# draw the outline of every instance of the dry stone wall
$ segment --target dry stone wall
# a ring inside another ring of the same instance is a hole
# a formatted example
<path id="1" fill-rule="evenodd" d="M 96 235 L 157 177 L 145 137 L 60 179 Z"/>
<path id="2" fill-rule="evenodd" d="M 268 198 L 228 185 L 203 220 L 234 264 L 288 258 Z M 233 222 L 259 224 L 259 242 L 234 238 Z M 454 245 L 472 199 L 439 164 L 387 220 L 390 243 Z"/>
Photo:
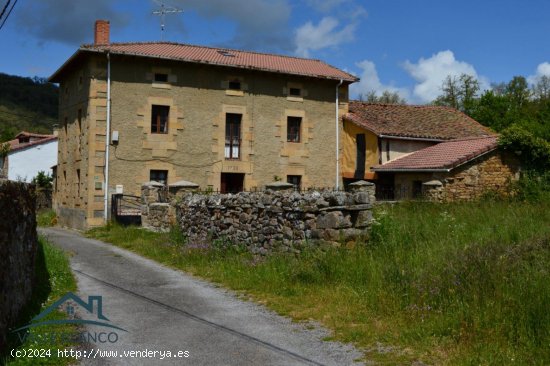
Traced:
<path id="1" fill-rule="evenodd" d="M 37 249 L 36 216 L 35 218 L 36 199 L 33 186 L 23 183 L 4 180 L 0 180 L 0 352 L 5 346 L 6 336 L 10 326 L 14 325 L 22 308 L 26 305 L 31 296 L 34 279 L 35 260 Z"/>
<path id="2" fill-rule="evenodd" d="M 372 220 L 372 209 L 375 199 L 374 183 L 359 182 L 351 186 L 352 192 L 317 191 L 297 192 L 290 190 L 267 190 L 259 192 L 243 192 L 235 194 L 206 194 L 194 192 L 178 192 L 178 198 L 169 203 L 150 202 L 142 208 L 142 222 L 155 230 L 166 230 L 174 219 L 187 238 L 189 245 L 198 247 L 215 245 L 230 246 L 243 246 L 253 253 L 264 255 L 274 251 L 291 252 L 299 252 L 304 246 L 327 242 L 342 242 L 352 240 L 365 235 Z M 149 199 L 160 196 L 154 192 L 155 186 L 144 184 L 143 197 Z M 175 219 L 172 213 L 170 207 L 175 207 Z"/>

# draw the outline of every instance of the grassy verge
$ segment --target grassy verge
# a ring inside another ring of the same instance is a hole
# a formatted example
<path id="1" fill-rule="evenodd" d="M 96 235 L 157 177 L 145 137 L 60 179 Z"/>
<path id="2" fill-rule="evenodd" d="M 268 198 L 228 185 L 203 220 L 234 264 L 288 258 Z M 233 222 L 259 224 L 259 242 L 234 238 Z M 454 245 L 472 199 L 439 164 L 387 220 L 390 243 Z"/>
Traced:
<path id="1" fill-rule="evenodd" d="M 36 219 L 37 221 L 37 225 L 41 227 L 48 227 L 55 226 L 57 223 L 57 219 L 55 211 L 52 209 L 47 209 L 41 211 L 37 213 Z"/>
<path id="2" fill-rule="evenodd" d="M 42 237 L 40 237 L 36 263 L 36 277 L 37 281 L 30 304 L 26 308 L 19 324 L 21 326 L 28 324 L 31 319 L 45 309 L 51 304 L 70 291 L 76 291 L 76 282 L 71 272 L 66 254 L 61 250 L 55 247 Z M 21 351 L 32 349 L 51 349 L 51 357 L 37 358 L 22 357 L 2 360 L 9 365 L 65 365 L 75 361 L 71 358 L 57 358 L 57 350 L 76 346 L 72 342 L 55 337 L 48 337 L 44 335 L 51 335 L 54 330 L 56 334 L 71 334 L 77 331 L 76 325 L 56 325 L 55 327 L 49 326 L 30 328 L 29 333 L 17 335 L 12 333 L 10 350 L 14 348 Z M 56 320 L 65 318 L 66 314 L 59 311 L 54 311 L 45 319 Z M 25 339 L 22 343 L 21 338 Z"/>
<path id="3" fill-rule="evenodd" d="M 246 294 L 274 309 L 297 320 L 315 319 L 333 330 L 333 339 L 353 342 L 366 350 L 366 358 L 384 364 L 408 364 L 415 360 L 441 365 L 528 365 L 550 364 L 550 209 L 549 201 L 536 202 L 484 202 L 441 205 L 424 203 L 413 203 L 379 207 L 375 214 L 377 220 L 368 243 L 349 248 L 304 251 L 299 257 L 274 256 L 258 261 L 246 252 L 226 251 L 215 248 L 195 248 L 186 244 L 178 233 L 156 234 L 137 228 L 106 227 L 92 230 L 87 235 L 131 250 L 165 264 L 209 279 Z"/>

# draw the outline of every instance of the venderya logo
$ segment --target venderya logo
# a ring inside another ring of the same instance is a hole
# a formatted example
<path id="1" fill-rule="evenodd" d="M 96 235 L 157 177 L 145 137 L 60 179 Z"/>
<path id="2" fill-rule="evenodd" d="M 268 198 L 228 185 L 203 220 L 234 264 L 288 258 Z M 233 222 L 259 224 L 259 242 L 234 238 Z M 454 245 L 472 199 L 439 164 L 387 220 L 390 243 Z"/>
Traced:
<path id="1" fill-rule="evenodd" d="M 77 324 L 95 326 L 107 328 L 105 332 L 86 332 L 72 335 L 72 341 L 78 340 L 84 342 L 114 343 L 118 341 L 118 334 L 111 330 L 117 330 L 127 332 L 125 329 L 111 323 L 109 319 L 103 313 L 103 296 L 88 296 L 88 302 L 84 301 L 78 296 L 71 292 L 69 292 L 32 319 L 30 323 L 11 332 L 19 333 L 20 340 L 26 340 L 29 334 L 28 332 L 23 336 L 21 336 L 22 331 L 28 330 L 29 328 L 67 324 Z M 56 310 L 63 310 L 68 314 L 68 319 L 57 319 L 55 320 L 47 319 L 48 315 Z M 75 318 L 78 306 L 84 310 L 77 313 L 80 317 L 86 316 L 92 319 L 87 319 Z M 58 336 L 67 337 L 67 335 L 58 335 L 50 332 L 49 336 L 57 337 Z"/>

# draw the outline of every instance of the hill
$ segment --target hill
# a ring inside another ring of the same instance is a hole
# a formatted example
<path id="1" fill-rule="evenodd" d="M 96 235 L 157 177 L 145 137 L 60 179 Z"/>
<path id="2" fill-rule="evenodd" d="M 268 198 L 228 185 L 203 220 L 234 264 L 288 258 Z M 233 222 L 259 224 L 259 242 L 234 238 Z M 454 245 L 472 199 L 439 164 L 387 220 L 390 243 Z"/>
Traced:
<path id="1" fill-rule="evenodd" d="M 0 73 L 0 141 L 5 141 L 11 139 L 17 133 L 23 130 L 39 133 L 51 133 L 54 125 L 58 120 L 58 87 L 53 84 L 47 82 L 46 79 L 37 77 L 29 78 L 16 76 Z"/>

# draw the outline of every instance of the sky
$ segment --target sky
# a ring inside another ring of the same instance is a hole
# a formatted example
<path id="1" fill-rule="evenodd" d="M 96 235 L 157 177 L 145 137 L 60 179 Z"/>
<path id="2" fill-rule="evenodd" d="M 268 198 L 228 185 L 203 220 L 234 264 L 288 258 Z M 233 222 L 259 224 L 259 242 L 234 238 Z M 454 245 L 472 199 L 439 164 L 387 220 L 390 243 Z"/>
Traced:
<path id="1" fill-rule="evenodd" d="M 352 85 L 351 96 L 356 98 L 371 91 L 381 93 L 386 90 L 398 93 L 410 103 L 427 104 L 440 95 L 442 82 L 448 75 L 455 76 L 465 73 L 476 77 L 484 90 L 494 83 L 507 82 L 517 75 L 525 76 L 532 84 L 542 75 L 550 75 L 550 0 L 263 0 L 166 0 L 165 5 L 180 8 L 185 12 L 166 16 L 165 41 L 241 49 L 319 59 L 360 77 L 361 81 Z M 159 8 L 158 0 L 19 0 L 0 32 L 0 72 L 17 75 L 48 77 L 74 53 L 80 44 L 93 42 L 93 24 L 96 19 L 106 19 L 111 21 L 111 42 L 157 41 L 161 39 L 160 19 L 151 12 Z M 9 0 L 0 0 L 2 9 Z"/>

